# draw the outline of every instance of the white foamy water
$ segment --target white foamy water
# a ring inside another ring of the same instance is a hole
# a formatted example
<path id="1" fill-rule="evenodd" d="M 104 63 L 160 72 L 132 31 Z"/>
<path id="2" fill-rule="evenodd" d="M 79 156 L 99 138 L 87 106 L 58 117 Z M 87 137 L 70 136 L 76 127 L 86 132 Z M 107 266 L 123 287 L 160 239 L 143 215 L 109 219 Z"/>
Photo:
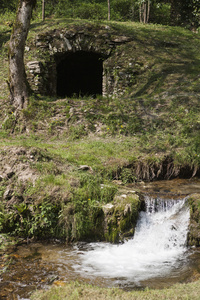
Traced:
<path id="1" fill-rule="evenodd" d="M 162 277 L 169 273 L 175 268 L 177 268 L 180 262 L 186 255 L 186 244 L 189 220 L 190 215 L 188 206 L 186 204 L 186 200 L 172 200 L 154 199 L 146 197 L 145 201 L 146 205 L 146 211 L 141 213 L 136 228 L 134 238 L 120 245 L 114 245 L 107 243 L 90 243 L 90 250 L 84 251 L 78 251 L 81 257 L 81 262 L 73 267 L 76 271 L 89 276 L 99 276 L 107 278 L 121 278 L 137 282 L 151 278 Z"/>

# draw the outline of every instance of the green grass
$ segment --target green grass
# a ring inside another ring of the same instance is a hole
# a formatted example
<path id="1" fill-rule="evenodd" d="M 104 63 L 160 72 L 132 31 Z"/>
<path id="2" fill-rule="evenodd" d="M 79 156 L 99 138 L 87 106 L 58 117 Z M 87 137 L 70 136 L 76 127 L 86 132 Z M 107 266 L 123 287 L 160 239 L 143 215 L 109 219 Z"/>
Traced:
<path id="1" fill-rule="evenodd" d="M 158 299 L 173 300 L 181 300 L 185 299 L 190 300 L 199 299 L 200 289 L 200 281 L 195 282 L 186 284 L 177 284 L 168 289 L 158 290 L 149 290 L 141 291 L 125 292 L 117 288 L 113 289 L 107 289 L 99 288 L 75 282 L 64 285 L 63 282 L 57 282 L 58 286 L 60 283 L 61 287 L 56 287 L 56 281 L 55 283 L 55 287 L 53 287 L 48 291 L 45 292 L 39 291 L 32 295 L 31 299 L 44 300 L 62 300 L 60 299 L 78 300 L 80 299 L 85 300 L 89 299 L 94 300 L 96 299 L 101 300 L 126 300 L 130 299 L 139 300 L 154 300 Z"/>
<path id="2" fill-rule="evenodd" d="M 6 85 L 6 79 L 8 75 L 8 65 L 5 45 L 9 38 L 10 28 L 6 21 L 2 21 L 0 27 L 1 36 L 0 67 L 0 97 L 2 104 L 0 118 L 2 126 L 0 130 L 1 143 L 0 147 L 21 147 L 19 146 L 46 148 L 51 154 L 56 155 L 67 164 L 71 164 L 75 168 L 84 164 L 89 165 L 93 170 L 110 179 L 115 176 L 117 169 L 122 168 L 141 159 L 145 162 L 162 160 L 165 155 L 171 156 L 177 165 L 200 166 L 199 152 L 200 140 L 199 134 L 200 124 L 200 105 L 198 99 L 200 95 L 199 82 L 200 52 L 199 54 L 200 40 L 199 35 L 178 27 L 163 26 L 150 24 L 146 25 L 130 22 L 109 22 L 111 36 L 122 35 L 127 35 L 132 38 L 131 42 L 118 47 L 113 54 L 117 64 L 128 69 L 134 68 L 138 69 L 138 74 L 133 76 L 131 85 L 127 87 L 124 96 L 117 98 L 108 98 L 98 97 L 94 99 L 89 98 L 65 100 L 42 96 L 31 96 L 29 107 L 22 111 L 22 117 L 15 128 L 16 133 L 12 134 L 14 121 L 11 107 L 9 107 L 8 92 Z M 54 28 L 83 28 L 86 23 L 91 25 L 94 30 L 106 22 L 63 19 L 48 19 L 44 22 L 32 21 L 27 45 L 32 45 L 36 34 L 46 34 Z M 33 59 L 36 54 L 34 47 L 27 55 Z M 43 172 L 53 172 L 52 168 L 46 165 Z M 38 169 L 44 166 L 34 165 Z M 75 112 L 71 115 L 72 108 Z M 128 67 L 131 62 L 132 67 Z"/>

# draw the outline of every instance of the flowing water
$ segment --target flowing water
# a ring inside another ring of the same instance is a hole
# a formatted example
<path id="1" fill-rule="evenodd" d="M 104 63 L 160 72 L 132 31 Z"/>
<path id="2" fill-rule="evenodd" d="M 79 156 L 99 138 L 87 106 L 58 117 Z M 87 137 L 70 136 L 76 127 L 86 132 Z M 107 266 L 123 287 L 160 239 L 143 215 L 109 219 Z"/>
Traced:
<path id="1" fill-rule="evenodd" d="M 137 286 L 141 285 L 143 281 L 148 279 L 166 276 L 173 273 L 176 269 L 180 267 L 187 258 L 187 249 L 186 244 L 189 221 L 189 209 L 186 204 L 186 200 L 156 199 L 146 197 L 145 201 L 146 205 L 146 212 L 141 212 L 135 233 L 134 238 L 120 245 L 116 245 L 101 243 L 96 243 L 90 244 L 92 250 L 83 251 L 79 252 L 81 256 L 81 262 L 75 266 L 76 271 L 82 274 L 90 276 L 100 276 L 106 278 L 112 278 L 124 283 Z"/>
<path id="2" fill-rule="evenodd" d="M 122 244 L 116 245 L 105 243 L 79 243 L 72 247 L 59 243 L 53 243 L 49 244 L 41 243 L 35 243 L 27 245 L 22 245 L 13 250 L 5 256 L 0 256 L 0 271 L 2 268 L 2 273 L 0 273 L 0 299 L 28 299 L 30 293 L 37 288 L 48 288 L 52 283 L 59 284 L 73 280 L 77 280 L 105 287 L 118 286 L 127 290 L 149 287 L 152 288 L 160 288 L 167 287 L 177 282 L 187 282 L 198 278 L 200 273 L 200 252 L 196 249 L 187 249 L 186 244 L 189 220 L 189 209 L 187 205 L 187 197 L 178 195 L 170 198 L 160 196 L 163 192 L 159 192 L 156 187 L 156 197 L 154 190 L 151 194 L 155 195 L 145 197 L 145 210 L 140 213 L 134 237 Z M 5 264 L 9 257 L 9 265 Z M 170 190 L 165 193 L 171 194 Z"/>

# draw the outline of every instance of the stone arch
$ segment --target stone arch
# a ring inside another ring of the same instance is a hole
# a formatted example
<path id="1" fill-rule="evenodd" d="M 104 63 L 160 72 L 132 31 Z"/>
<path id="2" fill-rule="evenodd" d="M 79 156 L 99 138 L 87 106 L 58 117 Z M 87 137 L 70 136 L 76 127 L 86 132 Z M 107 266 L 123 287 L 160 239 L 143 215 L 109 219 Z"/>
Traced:
<path id="1" fill-rule="evenodd" d="M 112 95 L 116 85 L 113 78 L 113 63 L 108 66 L 109 59 L 112 55 L 113 49 L 120 45 L 129 41 L 129 38 L 123 36 L 121 37 L 115 37 L 113 40 L 109 27 L 107 26 L 93 27 L 89 25 L 84 27 L 76 26 L 68 30 L 60 30 L 56 29 L 50 32 L 38 35 L 35 40 L 35 48 L 39 50 L 34 52 L 39 54 L 38 59 L 36 56 L 36 60 L 27 63 L 28 73 L 28 78 L 31 88 L 37 93 L 42 95 L 59 96 L 61 97 L 70 96 L 74 94 L 96 96 L 97 94 L 108 95 Z M 75 73 L 74 78 L 79 77 L 78 80 L 79 84 L 75 87 L 76 83 L 70 81 L 70 76 L 74 71 L 72 65 L 73 60 L 75 67 Z M 62 75 L 68 77 L 68 80 L 60 80 L 64 82 L 59 85 L 59 79 Z M 83 89 L 81 82 L 87 80 L 87 88 Z M 83 71 L 83 75 L 82 78 L 77 75 Z M 72 89 L 66 89 L 65 85 L 73 87 Z M 82 69 L 78 67 L 80 63 L 82 65 Z M 88 76 L 86 71 L 88 65 Z M 97 70 L 95 72 L 95 66 Z"/>

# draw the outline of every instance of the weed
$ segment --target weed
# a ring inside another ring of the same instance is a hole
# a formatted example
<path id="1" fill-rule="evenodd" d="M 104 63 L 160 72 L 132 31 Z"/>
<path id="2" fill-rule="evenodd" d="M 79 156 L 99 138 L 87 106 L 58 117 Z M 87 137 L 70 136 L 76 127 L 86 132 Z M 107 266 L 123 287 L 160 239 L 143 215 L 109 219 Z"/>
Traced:
<path id="1" fill-rule="evenodd" d="M 79 139 L 87 135 L 87 131 L 85 127 L 85 125 L 80 124 L 82 125 L 72 126 L 69 128 L 69 140 L 71 140 L 71 141 Z"/>

